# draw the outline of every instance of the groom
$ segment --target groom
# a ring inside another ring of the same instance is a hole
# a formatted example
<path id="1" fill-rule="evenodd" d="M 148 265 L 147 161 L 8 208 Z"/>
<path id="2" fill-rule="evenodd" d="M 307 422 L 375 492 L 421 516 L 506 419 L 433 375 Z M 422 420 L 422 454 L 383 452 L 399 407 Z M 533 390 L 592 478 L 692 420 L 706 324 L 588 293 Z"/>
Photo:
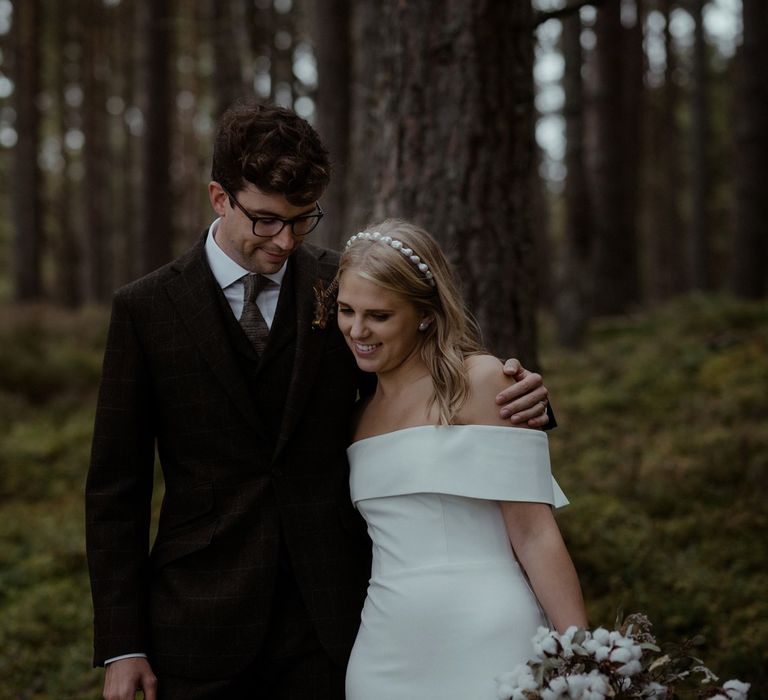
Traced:
<path id="1" fill-rule="evenodd" d="M 94 609 L 95 665 L 107 665 L 103 696 L 109 700 L 132 700 L 140 688 L 148 700 L 236 698 L 343 698 L 344 669 L 358 626 L 370 567 L 370 543 L 349 499 L 345 450 L 353 405 L 366 384 L 333 321 L 323 325 L 315 292 L 334 279 L 338 255 L 303 242 L 323 217 L 319 200 L 329 181 L 328 155 L 310 124 L 287 110 L 245 102 L 231 108 L 220 120 L 214 148 L 210 201 L 218 217 L 193 248 L 177 260 L 119 290 L 114 298 L 95 423 L 91 464 L 86 487 L 87 545 Z M 546 392 L 539 378 L 510 361 L 510 371 L 519 381 L 500 399 L 521 422 L 545 425 Z M 165 486 L 156 539 L 148 551 L 156 446 Z"/>

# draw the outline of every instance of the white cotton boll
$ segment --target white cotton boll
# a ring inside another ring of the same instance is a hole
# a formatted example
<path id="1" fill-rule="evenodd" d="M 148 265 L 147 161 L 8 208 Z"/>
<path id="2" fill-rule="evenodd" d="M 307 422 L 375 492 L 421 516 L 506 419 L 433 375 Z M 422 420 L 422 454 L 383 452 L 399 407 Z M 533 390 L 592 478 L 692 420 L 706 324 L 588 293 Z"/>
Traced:
<path id="1" fill-rule="evenodd" d="M 730 700 L 746 700 L 750 685 L 749 683 L 742 682 L 736 679 L 733 679 L 726 682 L 723 686 L 723 688 L 726 692 Z"/>
<path id="2" fill-rule="evenodd" d="M 719 693 L 718 694 L 711 696 L 710 696 L 709 700 L 730 700 L 727 697 Z"/>
<path id="3" fill-rule="evenodd" d="M 543 658 L 547 656 L 555 656 L 558 652 L 558 643 L 552 636 L 548 636 L 541 639 L 536 639 L 534 642 L 534 648 L 537 654 L 538 655 Z"/>
<path id="4" fill-rule="evenodd" d="M 497 696 L 498 700 L 508 700 L 512 697 L 513 691 L 513 687 L 505 683 L 497 684 Z"/>
<path id="5" fill-rule="evenodd" d="M 561 676 L 556 676 L 550 680 L 548 686 L 540 691 L 542 700 L 564 700 L 569 697 L 568 690 L 568 684 L 565 678 Z"/>
<path id="6" fill-rule="evenodd" d="M 585 674 L 573 674 L 566 677 L 569 697 L 576 699 L 581 698 L 584 692 L 588 690 L 590 686 L 590 678 Z"/>
<path id="7" fill-rule="evenodd" d="M 624 676 L 630 676 L 634 675 L 638 673 L 642 670 L 642 666 L 638 660 L 632 660 L 617 669 L 618 673 Z"/>
<path id="8" fill-rule="evenodd" d="M 611 650 L 609 658 L 611 662 L 620 663 L 624 664 L 628 662 L 632 659 L 631 651 L 625 648 L 618 647 Z"/>
<path id="9" fill-rule="evenodd" d="M 610 640 L 610 635 L 609 631 L 604 628 L 600 627 L 592 631 L 592 639 L 596 641 L 599 644 L 604 646 L 608 644 Z"/>

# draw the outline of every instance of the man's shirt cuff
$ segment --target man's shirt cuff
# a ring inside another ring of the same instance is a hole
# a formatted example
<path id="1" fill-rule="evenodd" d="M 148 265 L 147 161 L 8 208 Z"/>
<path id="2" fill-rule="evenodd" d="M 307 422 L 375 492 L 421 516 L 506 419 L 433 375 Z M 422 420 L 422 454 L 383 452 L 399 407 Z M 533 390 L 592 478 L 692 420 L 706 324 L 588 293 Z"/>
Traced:
<path id="1" fill-rule="evenodd" d="M 108 659 L 104 661 L 105 666 L 113 662 L 129 658 L 147 658 L 147 655 L 144 653 L 130 653 L 128 654 L 122 655 L 114 657 Z"/>

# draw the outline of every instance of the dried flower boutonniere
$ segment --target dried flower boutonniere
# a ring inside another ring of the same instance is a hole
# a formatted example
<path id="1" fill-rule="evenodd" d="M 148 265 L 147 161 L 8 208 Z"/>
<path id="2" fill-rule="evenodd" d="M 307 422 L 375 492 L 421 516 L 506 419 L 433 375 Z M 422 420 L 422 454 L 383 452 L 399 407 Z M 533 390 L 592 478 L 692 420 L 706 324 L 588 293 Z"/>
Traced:
<path id="1" fill-rule="evenodd" d="M 318 279 L 313 288 L 315 297 L 314 312 L 314 317 L 312 323 L 312 329 L 325 329 L 329 321 L 335 316 L 336 310 L 336 301 L 338 289 L 338 280 L 334 279 L 327 287 L 322 279 Z"/>

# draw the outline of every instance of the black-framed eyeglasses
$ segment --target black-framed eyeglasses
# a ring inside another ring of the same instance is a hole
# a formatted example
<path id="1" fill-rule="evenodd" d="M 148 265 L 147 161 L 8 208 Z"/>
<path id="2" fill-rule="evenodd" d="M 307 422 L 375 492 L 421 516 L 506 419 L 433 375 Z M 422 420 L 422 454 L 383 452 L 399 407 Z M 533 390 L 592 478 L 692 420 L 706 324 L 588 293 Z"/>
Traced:
<path id="1" fill-rule="evenodd" d="M 293 235 L 297 238 L 303 238 L 316 228 L 324 214 L 319 202 L 316 202 L 316 211 L 290 219 L 285 219 L 275 216 L 255 216 L 250 214 L 239 202 L 235 196 L 226 189 L 221 187 L 230 199 L 251 222 L 253 235 L 264 238 L 271 238 L 280 234 L 286 225 L 290 225 Z"/>

